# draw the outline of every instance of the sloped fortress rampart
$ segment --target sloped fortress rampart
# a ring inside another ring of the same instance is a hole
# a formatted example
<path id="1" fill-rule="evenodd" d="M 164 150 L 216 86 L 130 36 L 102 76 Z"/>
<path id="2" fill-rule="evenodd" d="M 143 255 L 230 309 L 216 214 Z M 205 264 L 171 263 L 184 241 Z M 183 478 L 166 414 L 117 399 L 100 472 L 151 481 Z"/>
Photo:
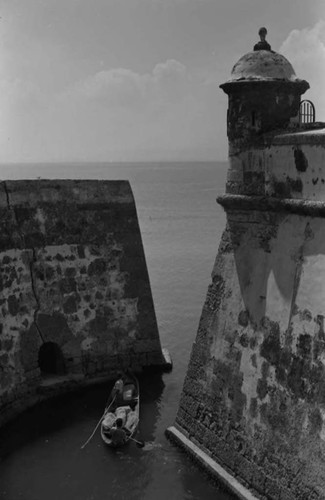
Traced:
<path id="1" fill-rule="evenodd" d="M 235 65 L 230 80 L 220 86 L 229 97 L 227 126 L 229 142 L 229 165 L 226 193 L 217 200 L 226 211 L 227 223 L 220 243 L 190 360 L 175 424 L 167 433 L 190 450 L 195 447 L 244 485 L 258 498 L 289 500 L 325 498 L 325 164 L 325 123 L 302 124 L 299 115 L 301 96 L 309 87 L 307 82 L 297 78 L 290 63 L 282 55 L 266 50 L 249 52 Z"/>
<path id="2" fill-rule="evenodd" d="M 149 280 L 133 194 L 128 181 L 35 180 L 31 181 L 7 181 L 0 184 L 0 424 L 21 409 L 37 401 L 57 376 L 57 385 L 81 384 L 95 377 L 116 375 L 117 370 L 129 368 L 135 370 L 164 364 Z"/>

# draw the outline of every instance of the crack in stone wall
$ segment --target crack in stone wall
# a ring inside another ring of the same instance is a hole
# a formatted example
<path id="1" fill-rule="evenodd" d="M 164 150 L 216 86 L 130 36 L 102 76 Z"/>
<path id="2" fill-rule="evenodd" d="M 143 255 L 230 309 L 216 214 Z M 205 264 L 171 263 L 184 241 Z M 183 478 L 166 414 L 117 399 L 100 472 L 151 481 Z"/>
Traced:
<path id="1" fill-rule="evenodd" d="M 4 190 L 6 195 L 8 209 L 13 219 L 16 230 L 16 234 L 17 234 L 19 238 L 18 242 L 19 242 L 18 248 L 23 249 L 25 246 L 25 240 L 24 236 L 20 231 L 16 213 L 15 209 L 10 203 L 10 197 L 8 188 L 7 183 L 6 181 L 3 181 Z"/>
<path id="2" fill-rule="evenodd" d="M 0 377 L 0 425 L 24 393 L 31 395 L 40 382 L 39 349 L 43 343 L 52 342 L 58 345 L 64 359 L 64 370 L 67 376 L 89 377 L 114 376 L 119 369 L 141 370 L 146 367 L 163 367 L 165 363 L 161 347 L 139 225 L 131 188 L 127 181 L 108 181 L 39 180 L 33 181 L 3 181 L 0 203 L 0 363 L 6 373 Z"/>
<path id="3" fill-rule="evenodd" d="M 26 240 L 25 236 L 21 230 L 19 224 L 16 212 L 15 207 L 11 205 L 10 200 L 10 195 L 6 180 L 3 184 L 6 196 L 8 209 L 12 215 L 16 228 L 18 234 L 20 238 L 20 248 L 22 249 L 31 250 L 32 254 L 29 264 L 31 283 L 31 287 L 33 292 L 37 307 L 34 311 L 34 323 L 43 343 L 44 339 L 40 328 L 37 321 L 37 316 L 40 309 L 40 305 L 36 290 L 33 271 L 33 266 L 36 261 L 36 252 L 35 248 L 26 246 Z"/>
<path id="4" fill-rule="evenodd" d="M 31 286 L 37 306 L 35 310 L 33 315 L 34 319 L 34 323 L 37 330 L 43 343 L 44 343 L 44 338 L 41 329 L 38 324 L 38 314 L 41 310 L 40 303 L 36 290 L 35 282 L 34 277 L 33 267 L 37 261 L 36 256 L 36 252 L 35 248 L 32 248 L 32 257 L 30 260 L 30 268 Z"/>

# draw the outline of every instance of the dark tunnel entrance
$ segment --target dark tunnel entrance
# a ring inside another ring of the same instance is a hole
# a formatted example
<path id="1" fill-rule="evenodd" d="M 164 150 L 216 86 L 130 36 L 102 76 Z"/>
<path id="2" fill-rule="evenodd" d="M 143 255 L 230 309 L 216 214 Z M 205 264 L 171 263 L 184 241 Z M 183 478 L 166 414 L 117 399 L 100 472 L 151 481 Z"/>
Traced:
<path id="1" fill-rule="evenodd" d="M 65 372 L 65 366 L 64 357 L 61 349 L 56 343 L 52 342 L 46 342 L 41 346 L 39 350 L 38 361 L 41 372 L 41 374 L 50 374 L 63 375 Z"/>

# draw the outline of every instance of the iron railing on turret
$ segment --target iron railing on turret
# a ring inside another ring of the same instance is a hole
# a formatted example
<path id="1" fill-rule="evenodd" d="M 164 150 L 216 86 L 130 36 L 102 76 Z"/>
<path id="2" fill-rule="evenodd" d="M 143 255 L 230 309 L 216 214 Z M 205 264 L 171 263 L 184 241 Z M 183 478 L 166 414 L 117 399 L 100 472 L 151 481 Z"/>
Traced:
<path id="1" fill-rule="evenodd" d="M 315 121 L 315 107 L 313 103 L 309 100 L 304 100 L 300 102 L 299 117 L 299 123 L 302 124 L 314 123 Z"/>

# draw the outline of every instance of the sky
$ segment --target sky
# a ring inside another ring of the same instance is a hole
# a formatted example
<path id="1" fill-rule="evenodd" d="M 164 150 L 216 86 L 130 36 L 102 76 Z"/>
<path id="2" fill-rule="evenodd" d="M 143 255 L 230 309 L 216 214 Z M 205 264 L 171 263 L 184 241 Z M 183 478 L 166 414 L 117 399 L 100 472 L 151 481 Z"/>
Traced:
<path id="1" fill-rule="evenodd" d="M 262 25 L 268 28 L 267 39 L 273 49 L 289 59 L 299 77 L 309 81 L 311 89 L 304 95 L 316 105 L 316 120 L 325 120 L 325 0 L 40 0 L 0 0 L 0 162 L 83 161 L 223 160 L 227 158 L 226 116 L 227 97 L 218 86 L 229 78 L 232 67 L 241 56 L 250 51 L 258 40 L 258 30 Z"/>

